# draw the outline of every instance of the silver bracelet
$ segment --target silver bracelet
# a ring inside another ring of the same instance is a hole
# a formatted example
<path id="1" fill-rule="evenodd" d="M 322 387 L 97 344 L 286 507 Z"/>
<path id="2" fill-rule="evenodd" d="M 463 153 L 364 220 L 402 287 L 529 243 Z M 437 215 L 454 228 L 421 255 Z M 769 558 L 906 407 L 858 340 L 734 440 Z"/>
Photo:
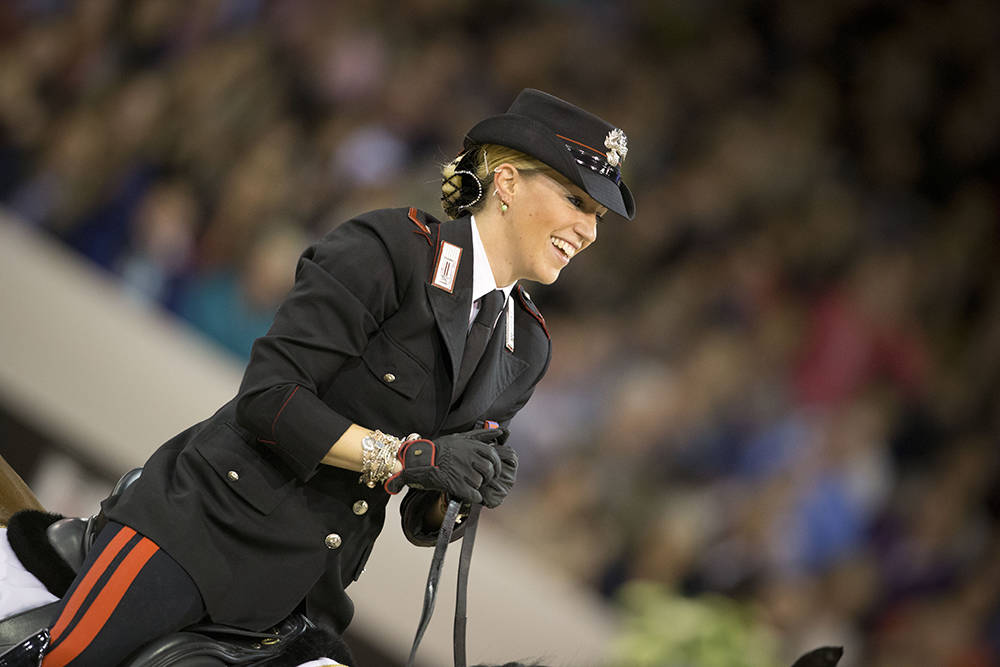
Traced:
<path id="1" fill-rule="evenodd" d="M 362 438 L 362 473 L 359 479 L 359 483 L 363 483 L 372 488 L 388 479 L 392 474 L 393 465 L 397 455 L 404 441 L 394 436 L 376 430 Z M 419 438 L 418 434 L 413 433 L 408 436 L 406 441 Z"/>

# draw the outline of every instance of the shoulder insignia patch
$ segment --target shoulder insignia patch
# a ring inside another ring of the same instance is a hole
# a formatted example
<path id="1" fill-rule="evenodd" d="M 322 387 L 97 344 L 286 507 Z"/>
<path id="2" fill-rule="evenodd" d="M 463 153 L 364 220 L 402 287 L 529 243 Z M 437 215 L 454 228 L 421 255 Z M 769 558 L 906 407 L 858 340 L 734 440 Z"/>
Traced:
<path id="1" fill-rule="evenodd" d="M 515 287 L 520 303 L 525 310 L 540 324 L 547 338 L 551 339 L 544 318 L 530 298 L 526 290 L 519 284 Z"/>
<path id="2" fill-rule="evenodd" d="M 462 254 L 462 248 L 446 241 L 441 241 L 438 247 L 432 277 L 432 284 L 437 287 L 449 293 L 453 292 Z"/>
<path id="3" fill-rule="evenodd" d="M 423 236 L 429 245 L 433 246 L 430 236 L 430 231 L 426 224 L 420 220 L 417 214 L 418 210 L 414 207 L 410 207 L 408 214 L 409 219 L 418 229 L 413 231 Z"/>

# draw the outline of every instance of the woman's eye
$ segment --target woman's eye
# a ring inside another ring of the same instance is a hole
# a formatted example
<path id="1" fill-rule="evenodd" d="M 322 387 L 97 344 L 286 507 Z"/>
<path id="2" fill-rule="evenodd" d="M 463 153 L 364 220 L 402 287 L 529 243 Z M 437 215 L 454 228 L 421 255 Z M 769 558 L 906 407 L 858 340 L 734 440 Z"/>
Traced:
<path id="1" fill-rule="evenodd" d="M 574 196 L 568 196 L 567 198 L 570 203 L 577 208 L 582 208 L 583 204 L 582 198 Z"/>

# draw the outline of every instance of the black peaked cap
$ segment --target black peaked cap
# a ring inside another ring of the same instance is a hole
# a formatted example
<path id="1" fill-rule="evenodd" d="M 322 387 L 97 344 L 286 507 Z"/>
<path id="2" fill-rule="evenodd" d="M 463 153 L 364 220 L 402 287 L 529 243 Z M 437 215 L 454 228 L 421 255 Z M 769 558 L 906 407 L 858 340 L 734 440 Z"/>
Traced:
<path id="1" fill-rule="evenodd" d="M 586 191 L 594 200 L 628 220 L 634 219 L 635 203 L 631 192 L 622 179 L 620 168 L 627 152 L 626 137 L 622 131 L 595 115 L 550 94 L 534 89 L 523 89 L 505 114 L 489 117 L 476 124 L 465 136 L 465 148 L 488 143 L 503 145 L 520 151 L 542 161 Z"/>

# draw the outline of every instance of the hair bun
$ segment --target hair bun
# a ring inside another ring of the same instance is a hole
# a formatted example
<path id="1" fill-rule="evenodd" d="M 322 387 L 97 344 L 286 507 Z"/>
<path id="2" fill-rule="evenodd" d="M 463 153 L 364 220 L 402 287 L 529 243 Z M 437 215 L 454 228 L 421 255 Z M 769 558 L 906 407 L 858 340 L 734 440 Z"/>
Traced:
<path id="1" fill-rule="evenodd" d="M 451 218 L 459 218 L 464 211 L 476 205 L 483 197 L 484 191 L 483 184 L 476 175 L 474 161 L 477 150 L 475 147 L 464 152 L 442 168 L 441 200 L 444 211 Z"/>

